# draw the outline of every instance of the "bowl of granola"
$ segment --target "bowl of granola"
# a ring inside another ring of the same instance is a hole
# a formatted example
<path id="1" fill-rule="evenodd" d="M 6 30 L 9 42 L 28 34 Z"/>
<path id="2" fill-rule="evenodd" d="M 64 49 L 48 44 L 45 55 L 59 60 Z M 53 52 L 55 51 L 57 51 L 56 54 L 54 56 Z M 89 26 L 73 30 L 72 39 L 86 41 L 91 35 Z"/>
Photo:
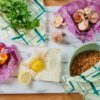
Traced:
<path id="1" fill-rule="evenodd" d="M 68 65 L 69 70 L 68 71 L 68 75 L 73 76 L 77 76 L 81 74 L 87 70 L 92 67 L 97 63 L 100 61 L 100 43 L 98 42 L 89 42 L 91 43 L 87 43 L 78 48 L 72 55 L 69 60 Z"/>

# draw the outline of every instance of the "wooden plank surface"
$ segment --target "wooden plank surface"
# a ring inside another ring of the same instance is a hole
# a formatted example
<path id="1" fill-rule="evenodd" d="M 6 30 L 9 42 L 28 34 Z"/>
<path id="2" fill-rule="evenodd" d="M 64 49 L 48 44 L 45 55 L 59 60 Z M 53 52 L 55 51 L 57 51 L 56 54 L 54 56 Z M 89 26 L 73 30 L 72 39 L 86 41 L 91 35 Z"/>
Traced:
<path id="1" fill-rule="evenodd" d="M 68 95 L 64 94 L 30 94 L 24 95 L 26 94 L 21 95 L 17 94 L 15 95 L 0 95 L 0 100 L 83 100 L 81 96 L 77 94 L 66 94 Z"/>
<path id="2" fill-rule="evenodd" d="M 44 0 L 44 4 L 47 6 L 56 6 L 59 5 L 57 6 L 63 5 L 67 3 L 69 3 L 73 1 L 74 0 Z"/>
<path id="3" fill-rule="evenodd" d="M 28 95 L 24 94 L 20 94 L 22 95 L 18 94 L 14 95 L 16 94 L 12 95 L 0 95 L 0 100 L 83 100 L 81 95 L 77 94 L 26 94 Z M 44 4 L 47 6 L 50 6 L 63 5 L 67 3 L 72 2 L 72 0 L 44 0 Z"/>

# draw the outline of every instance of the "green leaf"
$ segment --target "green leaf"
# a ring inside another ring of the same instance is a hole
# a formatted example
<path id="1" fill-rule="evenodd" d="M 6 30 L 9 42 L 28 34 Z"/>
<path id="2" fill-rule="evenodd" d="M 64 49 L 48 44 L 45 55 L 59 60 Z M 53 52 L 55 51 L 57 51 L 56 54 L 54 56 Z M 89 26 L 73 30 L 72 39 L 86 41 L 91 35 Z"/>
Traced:
<path id="1" fill-rule="evenodd" d="M 40 20 L 39 19 L 35 19 L 34 19 L 32 24 L 31 22 L 31 27 L 34 28 L 38 27 L 40 23 Z"/>

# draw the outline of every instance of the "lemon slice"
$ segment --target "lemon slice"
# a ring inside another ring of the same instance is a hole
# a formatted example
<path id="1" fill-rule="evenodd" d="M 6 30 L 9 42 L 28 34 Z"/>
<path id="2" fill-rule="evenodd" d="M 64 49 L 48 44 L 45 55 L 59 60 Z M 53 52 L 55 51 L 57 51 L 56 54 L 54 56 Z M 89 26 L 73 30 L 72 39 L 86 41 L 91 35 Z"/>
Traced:
<path id="1" fill-rule="evenodd" d="M 21 84 L 28 85 L 31 81 L 31 73 L 29 72 L 20 72 L 18 76 L 18 80 Z"/>
<path id="2" fill-rule="evenodd" d="M 43 60 L 39 58 L 34 59 L 30 64 L 30 67 L 32 71 L 39 72 L 43 70 L 45 66 L 45 64 Z"/>

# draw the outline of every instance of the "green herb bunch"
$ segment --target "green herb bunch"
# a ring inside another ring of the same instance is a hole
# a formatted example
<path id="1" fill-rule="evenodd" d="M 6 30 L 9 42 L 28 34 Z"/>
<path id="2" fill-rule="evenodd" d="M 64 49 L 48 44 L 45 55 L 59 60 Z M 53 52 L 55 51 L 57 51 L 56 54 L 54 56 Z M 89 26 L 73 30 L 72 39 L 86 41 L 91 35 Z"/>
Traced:
<path id="1" fill-rule="evenodd" d="M 7 19 L 9 22 L 11 26 L 11 27 L 15 28 L 24 29 L 31 29 L 35 28 L 39 26 L 39 19 L 36 19 L 32 18 L 30 11 L 29 12 L 28 7 L 25 1 L 26 0 L 0 0 L 0 12 L 4 14 L 6 14 L 4 15 L 8 18 Z"/>

